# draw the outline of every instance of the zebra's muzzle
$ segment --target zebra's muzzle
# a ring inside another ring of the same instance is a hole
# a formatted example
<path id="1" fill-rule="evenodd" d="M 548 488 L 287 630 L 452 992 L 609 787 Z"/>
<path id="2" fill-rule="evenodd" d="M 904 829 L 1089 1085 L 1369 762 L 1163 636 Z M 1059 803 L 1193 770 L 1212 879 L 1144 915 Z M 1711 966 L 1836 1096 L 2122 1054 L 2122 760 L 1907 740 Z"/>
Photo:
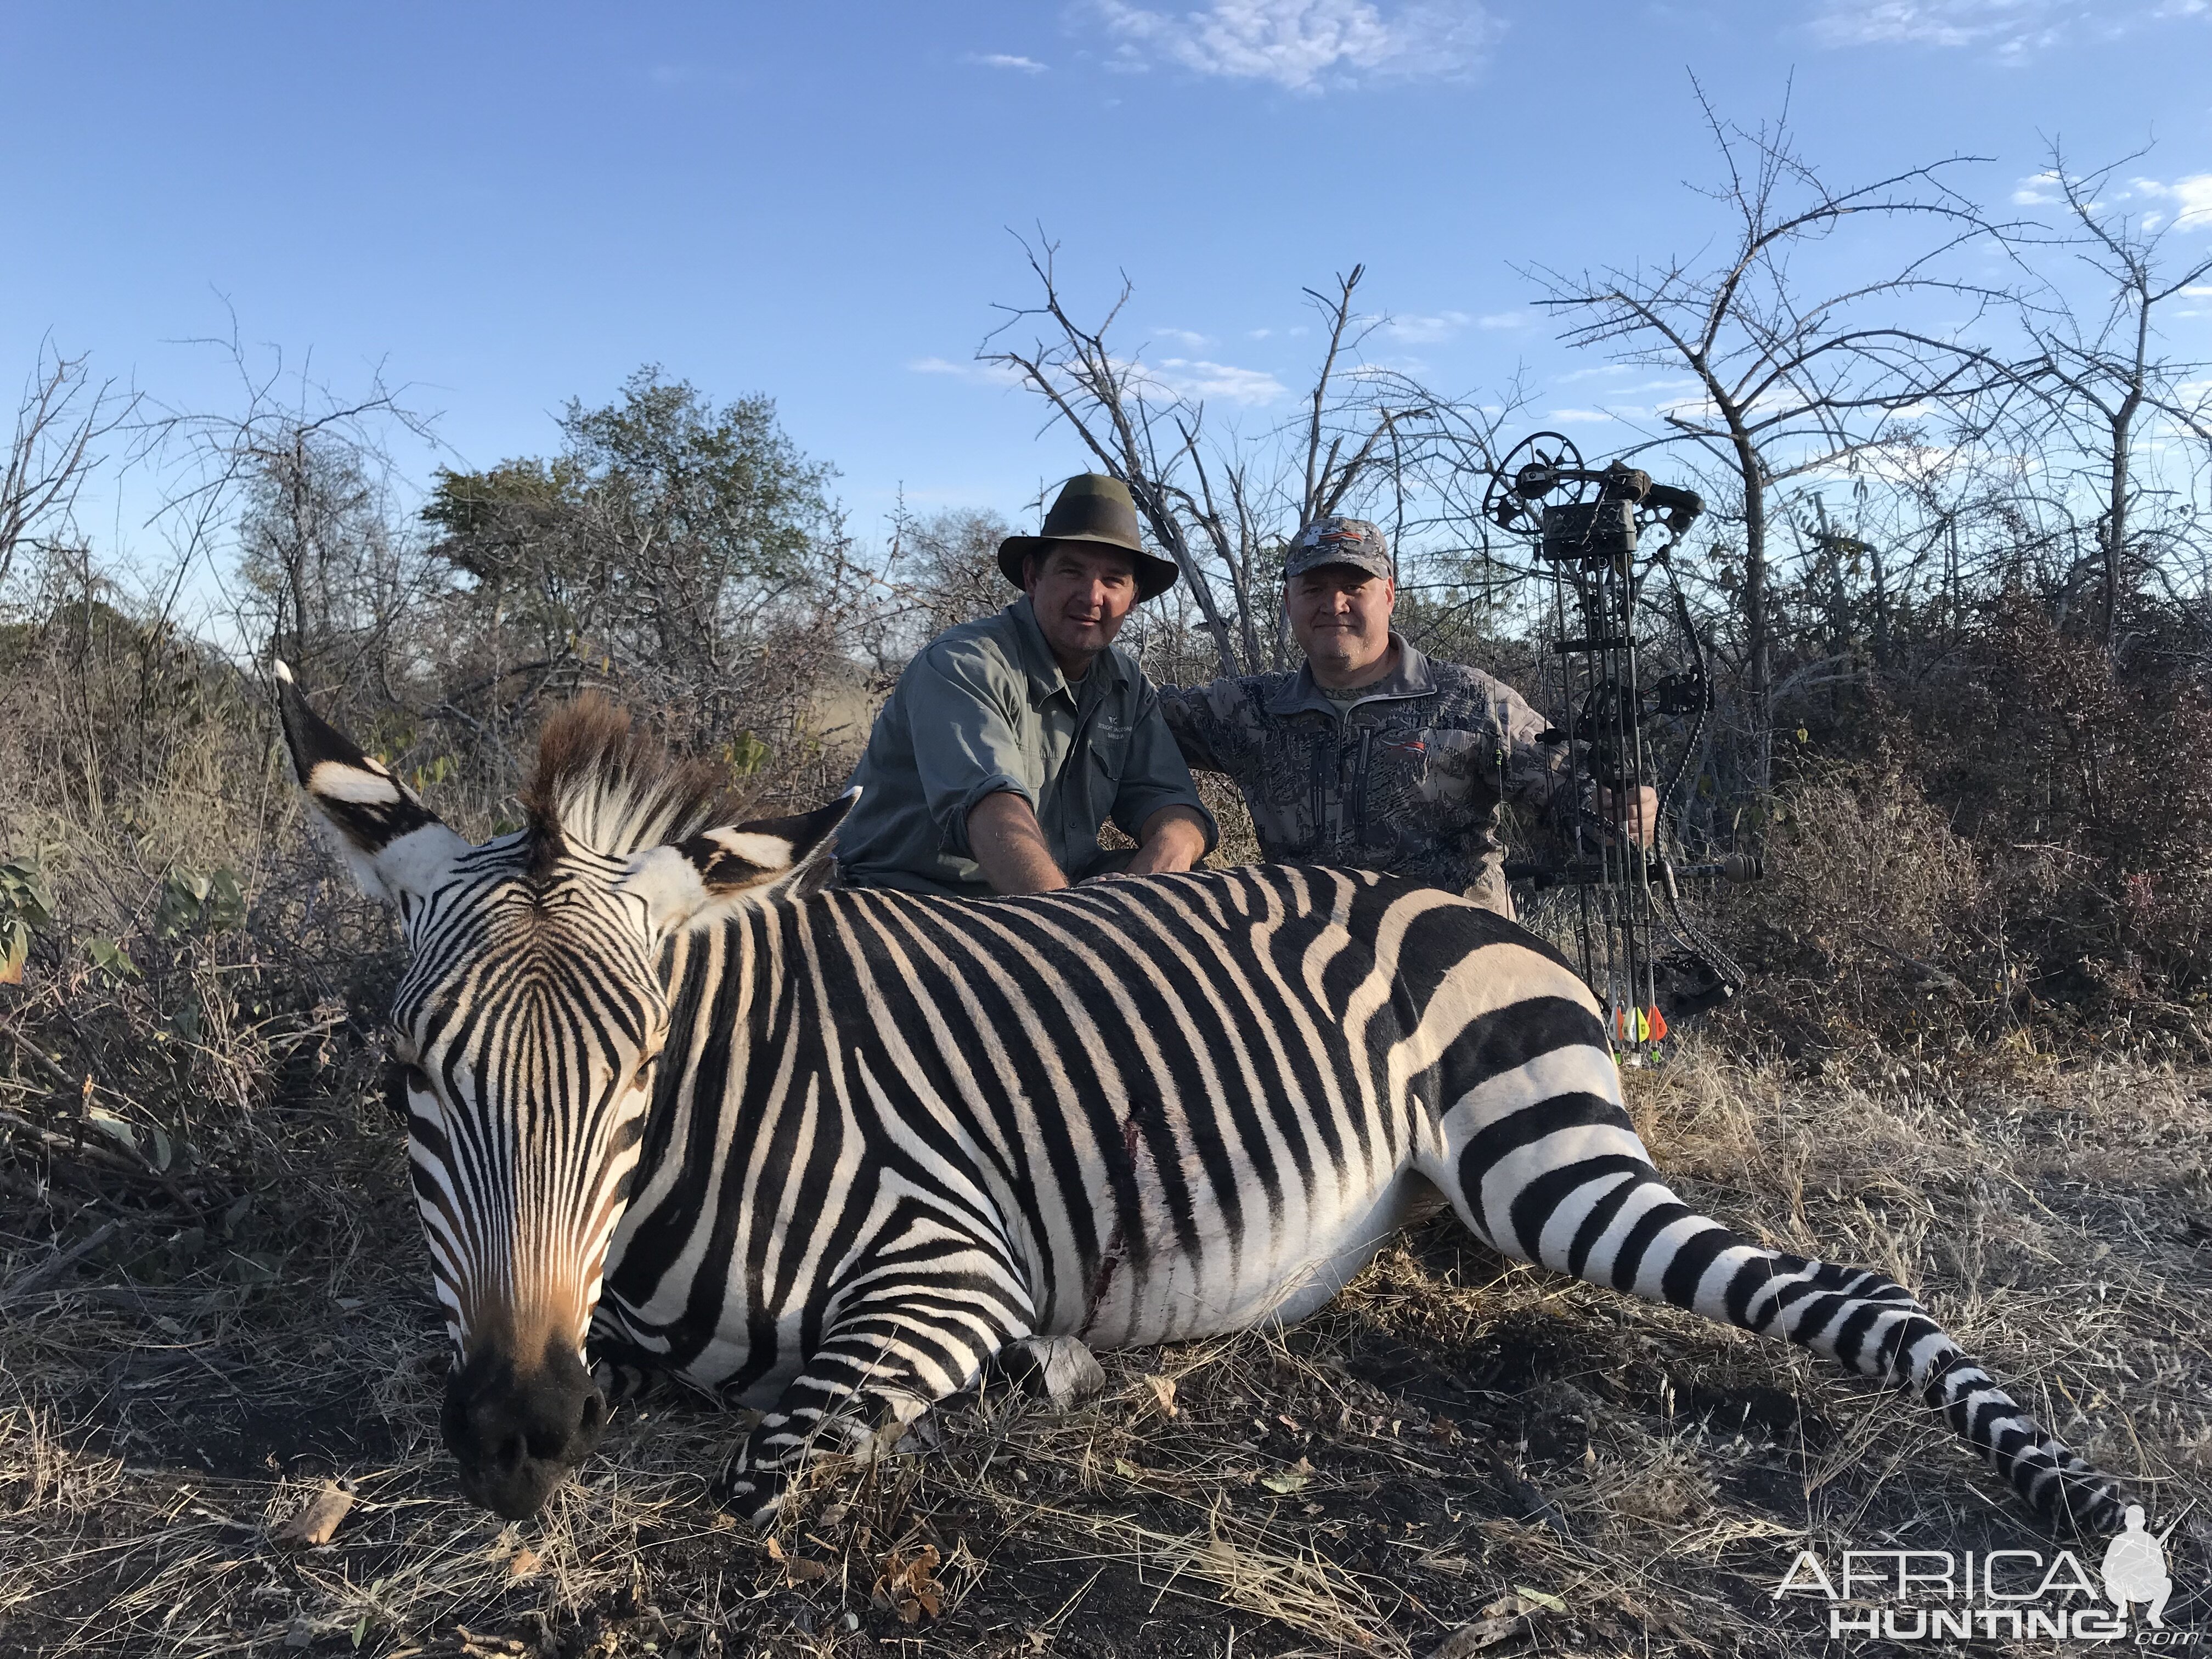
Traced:
<path id="1" fill-rule="evenodd" d="M 561 1346 L 556 1339 L 536 1365 L 519 1366 L 514 1355 L 482 1351 L 449 1376 L 441 1417 L 444 1437 L 459 1466 L 459 1483 L 465 1497 L 511 1521 L 537 1514 L 566 1473 L 594 1449 L 607 1421 L 607 1402 L 577 1354 Z"/>

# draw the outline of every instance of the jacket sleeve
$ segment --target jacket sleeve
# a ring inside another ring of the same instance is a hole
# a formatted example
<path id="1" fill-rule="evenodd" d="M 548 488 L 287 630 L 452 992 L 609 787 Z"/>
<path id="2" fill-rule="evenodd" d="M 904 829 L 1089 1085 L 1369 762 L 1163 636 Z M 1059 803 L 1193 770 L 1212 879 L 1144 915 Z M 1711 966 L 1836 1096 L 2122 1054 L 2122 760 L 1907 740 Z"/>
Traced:
<path id="1" fill-rule="evenodd" d="M 927 650 L 909 665 L 902 681 L 925 809 L 937 827 L 940 848 L 957 857 L 970 857 L 967 818 L 975 807 L 989 795 L 1001 792 L 1019 794 L 1035 811 L 1038 805 L 1034 790 L 1024 781 L 1016 703 L 1022 689 L 1013 676 L 999 671 L 988 653 L 977 650 L 939 646 Z"/>
<path id="2" fill-rule="evenodd" d="M 1199 798 L 1186 759 L 1165 714 L 1166 697 L 1140 678 L 1138 687 L 1138 702 L 1112 814 L 1114 823 L 1133 840 L 1141 840 L 1143 826 L 1158 811 L 1170 805 L 1185 805 L 1198 814 L 1206 832 L 1206 853 L 1212 854 L 1219 841 L 1218 825 Z"/>
<path id="3" fill-rule="evenodd" d="M 1493 681 L 1492 706 L 1506 759 L 1502 793 L 1509 799 L 1541 813 L 1565 799 L 1572 780 L 1571 744 L 1564 741 L 1544 743 L 1537 739 L 1552 728 L 1551 722 L 1534 708 L 1516 690 Z"/>
<path id="4" fill-rule="evenodd" d="M 1156 693 L 1158 713 L 1166 730 L 1190 770 L 1221 772 L 1225 769 L 1218 756 L 1217 742 L 1220 723 L 1214 693 L 1232 683 L 1218 681 L 1204 686 L 1158 688 Z"/>

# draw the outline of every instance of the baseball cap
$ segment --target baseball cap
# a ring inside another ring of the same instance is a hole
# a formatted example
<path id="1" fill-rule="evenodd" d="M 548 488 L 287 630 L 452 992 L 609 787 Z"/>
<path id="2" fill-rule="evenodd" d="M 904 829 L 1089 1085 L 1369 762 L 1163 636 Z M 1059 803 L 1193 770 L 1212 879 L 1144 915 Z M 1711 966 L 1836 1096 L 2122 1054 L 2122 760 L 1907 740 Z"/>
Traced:
<path id="1" fill-rule="evenodd" d="M 1286 580 L 1326 565 L 1346 564 L 1386 580 L 1395 580 L 1395 570 L 1386 538 L 1378 526 L 1370 521 L 1330 515 L 1307 526 L 1294 538 L 1285 555 L 1285 574 Z"/>

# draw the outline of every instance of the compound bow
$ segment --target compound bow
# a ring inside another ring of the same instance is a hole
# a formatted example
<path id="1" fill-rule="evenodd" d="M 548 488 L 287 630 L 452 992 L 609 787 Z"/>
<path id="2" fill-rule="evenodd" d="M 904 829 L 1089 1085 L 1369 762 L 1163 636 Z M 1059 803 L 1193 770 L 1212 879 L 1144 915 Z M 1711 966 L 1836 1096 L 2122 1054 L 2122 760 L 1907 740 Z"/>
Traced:
<path id="1" fill-rule="evenodd" d="M 1505 878 L 1573 891 L 1577 902 L 1573 927 L 1581 972 L 1608 1012 L 1617 1044 L 1638 1056 L 1649 1052 L 1676 1023 L 1732 999 L 1744 981 L 1741 969 L 1686 914 L 1682 885 L 1696 878 L 1756 879 L 1759 859 L 1741 854 L 1692 865 L 1668 856 L 1670 809 L 1698 750 L 1713 699 L 1706 653 L 1669 560 L 1704 507 L 1700 497 L 1617 461 L 1593 471 L 1565 435 L 1543 431 L 1518 444 L 1498 466 L 1482 502 L 1483 515 L 1504 530 L 1530 538 L 1551 588 L 1553 633 L 1540 654 L 1541 697 L 1556 723 L 1539 741 L 1569 744 L 1577 785 L 1560 812 L 1562 857 L 1507 862 Z M 1639 658 L 1638 621 L 1648 580 L 1664 574 L 1687 661 L 1646 680 Z M 1657 821 L 1648 845 L 1623 832 L 1619 819 L 1647 787 L 1657 796 Z M 1652 738 L 1679 733 L 1680 755 L 1659 782 Z M 1649 553 L 1639 544 L 1656 526 L 1666 538 Z"/>

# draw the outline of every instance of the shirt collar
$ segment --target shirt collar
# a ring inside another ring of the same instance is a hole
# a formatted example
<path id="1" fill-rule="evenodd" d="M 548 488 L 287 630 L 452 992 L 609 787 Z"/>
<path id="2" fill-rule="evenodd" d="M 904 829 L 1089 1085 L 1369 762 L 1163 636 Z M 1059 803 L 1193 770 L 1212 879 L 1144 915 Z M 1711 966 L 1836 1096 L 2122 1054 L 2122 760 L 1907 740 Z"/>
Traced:
<path id="1" fill-rule="evenodd" d="M 1030 682 L 1033 702 L 1042 703 L 1057 692 L 1064 692 L 1073 702 L 1080 703 L 1084 688 L 1095 684 L 1102 672 L 1115 686 L 1126 684 L 1129 675 L 1121 651 L 1110 646 L 1100 654 L 1081 681 L 1068 683 L 1036 618 L 1030 599 L 1025 594 L 1008 606 L 1003 614 L 1010 618 L 1024 670 Z"/>
<path id="2" fill-rule="evenodd" d="M 1394 629 L 1389 636 L 1399 653 L 1396 666 L 1382 678 L 1360 689 L 1359 701 L 1410 699 L 1432 695 L 1437 687 L 1429 659 Z M 1316 684 L 1309 662 L 1301 665 L 1295 677 L 1267 704 L 1269 714 L 1286 714 L 1311 709 L 1334 714 L 1358 705 L 1334 702 Z"/>

